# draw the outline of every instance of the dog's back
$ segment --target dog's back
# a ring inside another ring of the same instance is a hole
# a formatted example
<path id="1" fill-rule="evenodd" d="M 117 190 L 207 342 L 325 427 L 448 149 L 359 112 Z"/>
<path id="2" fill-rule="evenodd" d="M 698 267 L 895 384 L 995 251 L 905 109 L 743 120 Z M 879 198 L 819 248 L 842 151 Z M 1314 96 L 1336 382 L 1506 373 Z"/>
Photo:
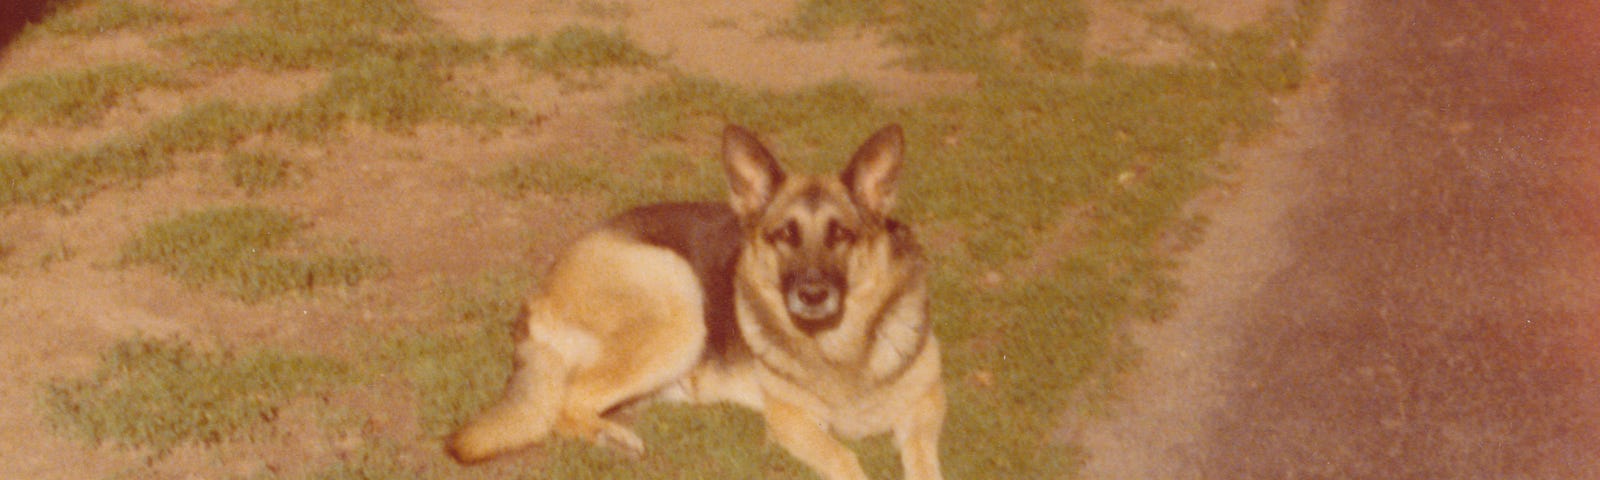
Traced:
<path id="1" fill-rule="evenodd" d="M 657 204 L 633 209 L 612 219 L 604 228 L 627 235 L 640 242 L 670 250 L 684 258 L 693 269 L 701 288 L 704 307 L 703 319 L 707 329 L 706 354 L 712 359 L 722 359 L 738 355 L 745 347 L 740 339 L 733 304 L 733 276 L 741 245 L 738 221 L 731 208 L 719 202 Z"/>

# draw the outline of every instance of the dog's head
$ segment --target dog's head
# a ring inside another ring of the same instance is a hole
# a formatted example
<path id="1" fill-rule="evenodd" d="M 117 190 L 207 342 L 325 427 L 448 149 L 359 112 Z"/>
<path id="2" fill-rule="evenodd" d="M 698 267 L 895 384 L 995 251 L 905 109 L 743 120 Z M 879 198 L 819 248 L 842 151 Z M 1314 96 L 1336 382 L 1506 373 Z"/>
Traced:
<path id="1" fill-rule="evenodd" d="M 888 213 L 893 206 L 903 150 L 903 133 L 897 124 L 881 128 L 856 151 L 847 167 L 837 175 L 787 175 L 753 133 L 734 125 L 725 129 L 722 157 L 730 182 L 730 204 L 739 217 L 748 250 L 764 264 L 762 282 L 774 282 L 782 296 L 782 305 L 799 329 L 811 334 L 837 326 L 845 307 L 844 299 L 854 282 L 851 275 L 869 275 L 873 273 L 851 271 L 852 267 L 865 268 L 861 257 L 880 250 L 889 225 Z"/>

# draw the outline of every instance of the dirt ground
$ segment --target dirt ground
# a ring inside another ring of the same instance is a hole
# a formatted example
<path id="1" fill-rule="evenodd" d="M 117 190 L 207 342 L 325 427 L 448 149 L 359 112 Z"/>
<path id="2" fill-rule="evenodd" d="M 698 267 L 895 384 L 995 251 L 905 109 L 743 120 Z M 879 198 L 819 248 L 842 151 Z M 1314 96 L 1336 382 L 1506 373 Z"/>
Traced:
<path id="1" fill-rule="evenodd" d="M 1591 20 L 1600 12 L 1596 2 L 1414 2 L 1336 1 L 1313 53 L 1315 81 L 1285 104 L 1285 127 L 1265 146 L 1237 151 L 1245 166 L 1233 196 L 1216 201 L 1215 223 L 1185 269 L 1189 293 L 1176 319 L 1136 332 L 1146 350 L 1145 365 L 1123 383 L 1127 399 L 1112 420 L 1089 430 L 1090 478 L 1206 478 L 1565 479 L 1600 477 L 1600 259 L 1595 248 L 1600 228 L 1600 145 L 1594 120 L 1600 112 L 1600 31 Z"/>
<path id="2" fill-rule="evenodd" d="M 336 141 L 295 151 L 307 170 L 297 186 L 248 198 L 224 182 L 217 154 L 182 155 L 173 172 L 132 187 L 114 188 L 67 207 L 9 207 L 0 213 L 0 236 L 8 250 L 0 260 L 0 360 L 11 366 L 0 378 L 0 478 L 102 478 L 126 471 L 154 477 L 199 478 L 260 475 L 265 466 L 251 461 L 219 464 L 205 454 L 178 452 L 151 465 L 144 453 L 92 446 L 56 434 L 37 413 L 37 386 L 46 379 L 87 373 L 108 344 L 134 335 L 175 336 L 203 343 L 288 345 L 333 350 L 348 332 L 426 321 L 428 292 L 440 282 L 465 281 L 489 271 L 538 268 L 558 245 L 593 218 L 593 206 L 544 198 L 513 200 L 498 196 L 474 181 L 506 161 L 564 148 L 599 145 L 619 156 L 639 152 L 610 113 L 635 85 L 652 80 L 649 73 L 619 75 L 600 88 L 575 91 L 508 67 L 488 66 L 464 79 L 505 93 L 538 113 L 539 121 L 489 134 L 451 127 L 424 126 L 403 135 L 354 127 Z M 869 35 L 844 35 L 829 41 L 801 42 L 767 34 L 793 3 L 708 0 L 689 2 L 616 1 L 625 14 L 601 18 L 578 11 L 577 2 L 554 0 L 420 0 L 431 15 L 463 38 L 509 37 L 577 22 L 619 27 L 650 51 L 667 52 L 673 67 L 750 86 L 785 89 L 848 76 L 896 96 L 913 97 L 974 86 L 962 75 L 909 72 L 891 62 L 900 54 Z M 120 244 L 151 220 L 207 204 L 266 203 L 315 219 L 314 235 L 358 239 L 392 262 L 393 274 L 351 289 L 248 306 L 186 287 L 153 269 L 115 266 Z M 24 150 L 88 144 L 176 110 L 193 98 L 219 97 L 241 102 L 285 102 L 317 86 L 323 78 L 312 72 L 267 73 L 247 69 L 217 73 L 184 90 L 143 92 L 91 126 L 0 131 L 0 142 Z M 1094 13 L 1088 40 L 1092 53 L 1146 62 L 1172 61 L 1186 54 L 1185 46 L 1145 23 L 1140 14 L 1179 5 L 1201 21 L 1227 29 L 1245 24 L 1288 2 L 1271 0 L 1089 1 Z M 1244 152 L 1264 169 L 1247 169 L 1238 187 L 1227 193 L 1211 244 L 1278 245 L 1288 226 L 1271 223 L 1230 230 L 1228 224 L 1281 217 L 1288 194 L 1301 189 L 1281 182 L 1301 174 L 1287 163 L 1266 161 L 1294 156 L 1302 142 Z M 13 43 L 0 58 L 0 82 L 33 72 L 134 60 L 172 66 L 174 54 L 151 41 L 170 32 L 159 30 Z M 1110 427 L 1087 432 L 1092 446 L 1103 432 L 1134 431 L 1196 445 L 1199 406 L 1222 407 L 1221 380 L 1200 372 L 1138 381 L 1129 398 L 1156 399 L 1183 419 L 1179 424 L 1136 407 Z M 1202 267 L 1189 270 L 1190 284 L 1220 284 L 1237 293 L 1257 290 L 1280 257 L 1255 250 L 1196 254 Z M 1188 360 L 1194 348 L 1228 350 L 1211 330 L 1181 321 L 1149 328 L 1151 367 Z M 177 30 L 224 21 L 225 0 L 186 0 L 170 4 L 187 12 Z M 1305 136 L 1323 85 L 1303 99 L 1287 101 L 1285 137 Z M 1139 456 L 1131 445 L 1112 442 L 1116 455 L 1095 455 L 1123 472 L 1158 457 Z M 1226 311 L 1225 297 L 1195 289 L 1200 310 Z M 713 132 L 683 141 L 707 153 L 715 146 Z"/>

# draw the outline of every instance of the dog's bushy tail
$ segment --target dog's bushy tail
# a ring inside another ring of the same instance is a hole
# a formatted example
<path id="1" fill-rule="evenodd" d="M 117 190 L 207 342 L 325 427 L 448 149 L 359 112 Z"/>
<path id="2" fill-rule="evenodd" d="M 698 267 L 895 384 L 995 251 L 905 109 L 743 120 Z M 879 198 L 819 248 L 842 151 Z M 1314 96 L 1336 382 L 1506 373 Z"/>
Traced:
<path id="1" fill-rule="evenodd" d="M 502 397 L 496 404 L 478 415 L 445 439 L 445 451 L 459 463 L 472 464 L 536 443 L 550 434 L 566 397 L 566 377 L 572 368 L 558 352 L 532 339 L 524 339 L 517 343 L 515 368 Z"/>

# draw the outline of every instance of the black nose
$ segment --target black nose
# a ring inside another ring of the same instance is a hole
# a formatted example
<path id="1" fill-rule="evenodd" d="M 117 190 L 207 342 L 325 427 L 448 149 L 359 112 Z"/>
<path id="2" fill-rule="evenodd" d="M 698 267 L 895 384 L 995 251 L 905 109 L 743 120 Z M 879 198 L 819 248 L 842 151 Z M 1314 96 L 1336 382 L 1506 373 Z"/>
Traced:
<path id="1" fill-rule="evenodd" d="M 822 284 L 808 284 L 799 286 L 796 292 L 800 300 L 808 306 L 817 306 L 822 304 L 828 300 L 831 293 L 830 288 Z"/>

